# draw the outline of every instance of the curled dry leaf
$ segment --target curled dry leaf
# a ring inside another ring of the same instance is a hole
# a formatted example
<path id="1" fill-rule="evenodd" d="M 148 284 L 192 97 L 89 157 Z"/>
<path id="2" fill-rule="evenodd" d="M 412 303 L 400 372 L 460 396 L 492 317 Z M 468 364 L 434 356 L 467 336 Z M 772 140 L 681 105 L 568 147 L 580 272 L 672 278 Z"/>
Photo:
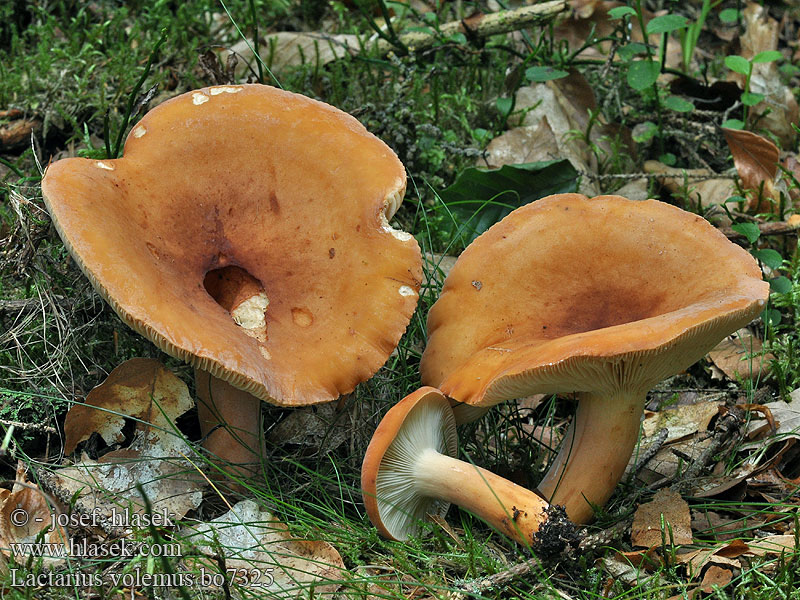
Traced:
<path id="1" fill-rule="evenodd" d="M 753 127 L 766 130 L 777 136 L 782 146 L 787 148 L 793 145 L 795 134 L 792 124 L 798 123 L 798 105 L 790 88 L 782 82 L 776 61 L 762 63 L 754 63 L 750 79 L 750 91 L 764 95 L 765 99 L 751 109 L 748 120 Z M 742 12 L 742 18 L 745 28 L 744 34 L 740 37 L 741 55 L 748 60 L 762 52 L 777 50 L 780 27 L 777 21 L 768 16 L 769 7 L 750 1 Z M 733 72 L 732 76 L 744 89 L 744 76 Z"/>
<path id="2" fill-rule="evenodd" d="M 553 81 L 520 88 L 516 95 L 515 110 L 528 110 L 519 128 L 511 130 L 492 140 L 485 154 L 486 166 L 494 168 L 507 164 L 552 160 L 567 158 L 576 170 L 583 173 L 597 173 L 596 159 L 585 142 L 575 137 L 574 132 L 581 131 L 582 114 L 588 109 L 586 105 L 576 105 Z M 592 197 L 600 193 L 596 184 L 589 177 L 582 177 L 579 192 Z"/>
<path id="3" fill-rule="evenodd" d="M 657 492 L 651 502 L 641 504 L 635 512 L 631 535 L 631 543 L 635 546 L 645 547 L 660 546 L 665 537 L 668 544 L 683 545 L 692 543 L 691 516 L 688 503 L 676 491 L 669 489 L 662 489 Z"/>
<path id="4" fill-rule="evenodd" d="M 35 485 L 27 481 L 24 466 L 20 464 L 17 470 L 16 480 L 11 491 L 0 488 L 0 553 L 9 558 L 12 554 L 11 544 L 40 543 L 52 544 L 41 548 L 54 548 L 58 545 L 68 546 L 67 531 L 57 523 L 55 518 L 61 511 L 52 498 L 48 497 Z M 45 566 L 52 567 L 62 564 L 64 560 L 56 555 L 54 550 L 51 556 L 43 556 Z M 17 563 L 25 563 L 24 554 L 14 551 L 14 558 Z"/>
<path id="5" fill-rule="evenodd" d="M 207 523 L 202 523 L 181 529 L 181 537 L 206 557 L 188 557 L 184 559 L 187 568 L 193 570 L 202 569 L 210 573 L 218 573 L 220 567 L 214 555 L 222 554 L 227 572 L 250 573 L 251 582 L 260 587 L 233 589 L 233 596 L 239 598 L 265 594 L 272 598 L 331 597 L 340 586 L 344 564 L 337 550 L 327 542 L 293 539 L 286 526 L 251 500 L 243 500 L 235 505 L 229 512 Z"/>
<path id="6" fill-rule="evenodd" d="M 77 492 L 77 510 L 98 515 L 98 522 L 122 525 L 113 518 L 124 510 L 140 514 L 144 509 L 144 502 L 135 485 L 142 484 L 155 512 L 166 512 L 170 519 L 182 518 L 188 510 L 196 508 L 202 500 L 201 484 L 195 468 L 187 460 L 193 453 L 190 447 L 174 428 L 174 420 L 193 406 L 193 402 L 184 383 L 154 359 L 132 359 L 115 368 L 105 382 L 89 393 L 86 406 L 76 406 L 69 412 L 65 426 L 68 447 L 73 448 L 96 430 L 108 441 L 119 443 L 125 415 L 137 419 L 132 441 L 129 447 L 110 452 L 95 461 L 85 455 L 73 466 L 60 469 L 46 476 L 47 484 L 62 498 L 70 498 Z"/>
<path id="7" fill-rule="evenodd" d="M 24 145 L 30 145 L 30 139 L 32 133 L 41 129 L 42 123 L 39 119 L 29 119 L 24 117 L 22 111 L 15 109 L 9 110 L 0 110 L 0 150 L 5 150 Z"/>
<path id="8" fill-rule="evenodd" d="M 358 426 L 355 422 L 357 416 L 351 411 L 339 411 L 334 403 L 330 403 L 312 407 L 298 408 L 294 410 L 283 419 L 269 432 L 267 439 L 277 445 L 292 444 L 313 448 L 322 453 L 332 452 L 346 441 L 351 433 Z M 358 403 L 350 403 L 350 407 L 357 411 Z"/>
<path id="9" fill-rule="evenodd" d="M 719 177 L 719 175 L 704 169 L 683 169 L 670 167 L 658 161 L 649 160 L 644 163 L 644 172 L 658 175 L 657 181 L 673 194 L 680 193 L 688 187 L 689 199 L 692 203 L 697 204 L 705 208 L 715 204 L 721 204 L 736 193 L 735 183 L 732 179 Z"/>
<path id="10" fill-rule="evenodd" d="M 772 354 L 762 354 L 762 342 L 752 334 L 749 330 L 745 328 L 722 340 L 708 355 L 716 368 L 733 381 L 760 379 L 769 375 L 769 362 L 775 358 Z"/>
<path id="11" fill-rule="evenodd" d="M 704 592 L 711 593 L 715 587 L 723 587 L 732 581 L 733 573 L 731 570 L 714 565 L 711 565 L 705 573 L 699 589 Z"/>
<path id="12" fill-rule="evenodd" d="M 350 54 L 358 54 L 360 50 L 359 36 L 346 34 L 331 34 L 311 32 L 278 32 L 267 35 L 260 45 L 260 55 L 265 64 L 274 72 L 279 73 L 289 67 L 307 64 L 319 67 Z M 230 48 L 229 52 L 236 54 L 241 59 L 235 71 L 237 77 L 243 77 L 252 71 L 257 72 L 252 44 L 242 40 Z"/>
<path id="13" fill-rule="evenodd" d="M 744 188 L 753 192 L 749 195 L 749 206 L 751 210 L 762 211 L 768 209 L 767 199 L 778 200 L 778 193 L 775 186 L 775 180 L 778 170 L 779 150 L 773 142 L 755 133 L 748 131 L 723 128 L 724 135 L 732 154 L 736 168 Z"/>

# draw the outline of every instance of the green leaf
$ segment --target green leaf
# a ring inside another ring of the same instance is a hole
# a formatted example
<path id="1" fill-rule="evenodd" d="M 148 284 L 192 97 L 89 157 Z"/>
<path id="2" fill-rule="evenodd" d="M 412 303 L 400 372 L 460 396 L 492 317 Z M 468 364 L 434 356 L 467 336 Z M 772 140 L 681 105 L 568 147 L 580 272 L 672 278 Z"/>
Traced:
<path id="1" fill-rule="evenodd" d="M 693 111 L 695 107 L 693 103 L 677 96 L 669 96 L 664 101 L 664 106 L 669 109 L 677 112 L 686 113 Z"/>
<path id="2" fill-rule="evenodd" d="M 776 326 L 781 323 L 782 317 L 780 311 L 772 308 L 768 308 L 762 313 L 761 317 L 768 325 L 772 326 Z"/>
<path id="3" fill-rule="evenodd" d="M 748 201 L 745 197 L 738 195 L 733 195 L 728 198 L 723 202 L 726 203 L 744 203 Z"/>
<path id="4" fill-rule="evenodd" d="M 739 17 L 739 11 L 733 8 L 727 8 L 729 9 L 724 9 L 719 13 L 719 17 L 720 21 L 727 24 L 736 23 Z"/>
<path id="5" fill-rule="evenodd" d="M 781 60 L 783 56 L 780 51 L 775 50 L 770 51 L 764 51 L 757 54 L 752 58 L 752 63 L 766 63 Z"/>
<path id="6" fill-rule="evenodd" d="M 467 39 L 466 35 L 460 32 L 456 32 L 448 37 L 447 41 L 460 45 L 467 45 Z"/>
<path id="7" fill-rule="evenodd" d="M 742 103 L 746 106 L 754 106 L 762 102 L 765 98 L 764 94 L 754 93 L 749 92 L 747 93 L 743 93 L 740 99 Z"/>
<path id="8" fill-rule="evenodd" d="M 578 183 L 578 173 L 567 159 L 504 166 L 499 169 L 486 170 L 470 167 L 460 173 L 453 184 L 441 192 L 440 197 L 444 206 L 452 216 L 451 238 L 456 239 L 465 247 L 479 235 L 514 209 L 551 194 L 576 192 Z"/>
<path id="9" fill-rule="evenodd" d="M 722 123 L 721 127 L 726 128 L 739 130 L 743 130 L 745 126 L 744 122 L 739 119 L 728 119 Z"/>
<path id="10" fill-rule="evenodd" d="M 791 280 L 784 276 L 779 276 L 769 281 L 770 288 L 773 292 L 781 294 L 786 294 L 792 291 L 793 287 Z"/>
<path id="11" fill-rule="evenodd" d="M 569 76 L 566 71 L 555 69 L 549 66 L 535 66 L 527 69 L 525 75 L 529 81 L 537 82 L 541 82 L 563 78 Z"/>
<path id="12" fill-rule="evenodd" d="M 749 76 L 751 71 L 752 66 L 750 62 L 742 56 L 735 55 L 725 56 L 724 62 L 727 67 L 731 70 L 742 75 Z"/>
<path id="13" fill-rule="evenodd" d="M 752 251 L 755 256 L 768 267 L 773 270 L 781 267 L 783 263 L 783 258 L 778 252 L 772 249 L 761 249 Z"/>
<path id="14" fill-rule="evenodd" d="M 747 222 L 748 223 L 738 223 L 731 226 L 732 230 L 745 236 L 751 244 L 756 242 L 760 236 L 760 230 L 756 224 Z"/>
<path id="15" fill-rule="evenodd" d="M 649 35 L 667 33 L 687 27 L 688 19 L 682 15 L 668 14 L 653 18 L 648 23 L 646 27 L 646 33 Z"/>
<path id="16" fill-rule="evenodd" d="M 619 19 L 629 15 L 634 15 L 636 14 L 635 10 L 631 7 L 627 6 L 621 6 L 610 9 L 607 14 L 612 19 Z"/>
<path id="17" fill-rule="evenodd" d="M 649 60 L 639 60 L 631 63 L 628 70 L 627 77 L 627 81 L 630 86 L 637 91 L 641 91 L 653 85 L 656 81 L 660 73 L 660 65 L 657 61 Z"/>
<path id="18" fill-rule="evenodd" d="M 664 164 L 668 166 L 674 166 L 677 161 L 677 157 L 672 153 L 665 153 L 659 156 L 659 161 Z"/>
<path id="19" fill-rule="evenodd" d="M 499 113 L 504 117 L 508 116 L 512 110 L 513 104 L 513 98 L 507 97 L 499 97 L 496 101 L 496 105 Z"/>
<path id="20" fill-rule="evenodd" d="M 634 142 L 641 143 L 647 141 L 653 138 L 658 132 L 658 126 L 652 122 L 648 121 L 641 124 L 641 126 L 637 128 L 637 133 L 633 136 Z"/>
<path id="21" fill-rule="evenodd" d="M 637 55 L 642 54 L 646 54 L 647 46 L 644 44 L 637 42 L 632 42 L 618 48 L 617 55 L 625 62 L 629 62 Z"/>

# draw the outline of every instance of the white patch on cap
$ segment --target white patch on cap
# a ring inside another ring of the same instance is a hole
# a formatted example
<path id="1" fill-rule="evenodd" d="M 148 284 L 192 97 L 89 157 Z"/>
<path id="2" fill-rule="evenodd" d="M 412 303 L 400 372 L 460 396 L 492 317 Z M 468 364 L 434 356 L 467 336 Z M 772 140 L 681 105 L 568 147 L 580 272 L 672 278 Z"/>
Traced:
<path id="1" fill-rule="evenodd" d="M 215 86 L 217 87 L 212 87 L 208 90 L 212 96 L 218 95 L 222 93 L 239 93 L 242 89 L 241 87 L 233 86 Z"/>
<path id="2" fill-rule="evenodd" d="M 146 128 L 140 125 L 133 129 L 133 136 L 136 138 L 140 138 L 146 134 Z"/>
<path id="3" fill-rule="evenodd" d="M 259 345 L 259 348 L 260 352 L 265 359 L 270 360 L 271 360 L 271 355 L 267 349 L 262 345 Z"/>
<path id="4" fill-rule="evenodd" d="M 397 239 L 403 242 L 409 241 L 413 237 L 410 233 L 400 230 L 393 228 L 389 223 L 387 219 L 386 214 L 382 212 L 380 216 L 381 220 L 381 229 L 386 232 L 390 234 Z"/>
<path id="5" fill-rule="evenodd" d="M 405 297 L 409 296 L 413 296 L 417 294 L 416 293 L 410 286 L 404 285 L 398 289 L 400 295 Z"/>
<path id="6" fill-rule="evenodd" d="M 95 166 L 101 169 L 112 171 L 116 169 L 113 165 L 100 161 L 95 161 Z"/>
<path id="7" fill-rule="evenodd" d="M 235 308 L 230 313 L 233 319 L 247 334 L 263 343 L 266 342 L 266 318 L 265 313 L 269 303 L 266 293 L 262 291 L 242 302 Z"/>
<path id="8" fill-rule="evenodd" d="M 192 101 L 194 105 L 200 105 L 208 101 L 210 98 L 204 94 L 200 92 L 194 92 L 192 95 Z"/>

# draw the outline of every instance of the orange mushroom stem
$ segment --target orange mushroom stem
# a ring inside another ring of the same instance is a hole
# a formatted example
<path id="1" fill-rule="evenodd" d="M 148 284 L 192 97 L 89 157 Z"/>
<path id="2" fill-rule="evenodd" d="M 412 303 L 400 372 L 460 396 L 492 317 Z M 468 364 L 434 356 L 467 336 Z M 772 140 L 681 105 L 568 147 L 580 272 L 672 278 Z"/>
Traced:
<path id="1" fill-rule="evenodd" d="M 567 513 L 577 523 L 587 522 L 593 515 L 592 505 L 603 506 L 607 502 L 623 475 L 638 440 L 642 413 L 647 391 L 638 393 L 618 392 L 607 396 L 594 393 L 579 393 L 577 409 L 557 455 L 546 474 L 537 487 L 537 491 L 545 498 L 553 500 L 566 507 Z"/>
<path id="2" fill-rule="evenodd" d="M 471 512 L 507 536 L 527 545 L 533 545 L 537 534 L 550 517 L 549 506 L 540 496 L 487 470 L 455 458 L 457 447 L 456 422 L 448 401 L 440 391 L 430 387 L 423 387 L 402 400 L 387 413 L 375 432 L 366 453 L 362 469 L 362 487 L 365 506 L 372 521 L 383 535 L 393 539 L 404 540 L 417 532 L 420 521 L 431 513 L 443 516 L 451 503 Z"/>
<path id="3" fill-rule="evenodd" d="M 203 446 L 213 458 L 223 462 L 221 466 L 226 473 L 247 479 L 259 472 L 261 463 L 266 454 L 266 449 L 261 426 L 261 401 L 247 392 L 240 390 L 200 369 L 195 369 L 195 375 L 198 417 L 203 438 Z"/>

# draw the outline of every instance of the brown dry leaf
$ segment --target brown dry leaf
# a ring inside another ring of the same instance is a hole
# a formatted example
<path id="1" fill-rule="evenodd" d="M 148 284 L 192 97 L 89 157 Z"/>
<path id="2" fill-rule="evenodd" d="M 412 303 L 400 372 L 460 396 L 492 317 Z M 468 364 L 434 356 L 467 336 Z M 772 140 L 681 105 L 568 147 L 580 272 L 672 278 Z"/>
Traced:
<path id="1" fill-rule="evenodd" d="M 690 201 L 703 207 L 707 208 L 713 205 L 724 203 L 727 199 L 736 194 L 735 182 L 731 179 L 718 177 L 716 173 L 703 169 L 683 169 L 670 167 L 656 160 L 647 160 L 644 165 L 644 172 L 658 175 L 658 181 L 672 193 L 680 193 L 688 186 L 688 196 Z M 706 179 L 695 179 L 702 176 Z M 687 180 L 687 176 L 692 178 Z"/>
<path id="2" fill-rule="evenodd" d="M 626 552 L 620 551 L 616 551 L 616 558 L 621 561 L 626 561 L 636 567 L 643 568 L 652 571 L 663 566 L 663 561 L 660 555 L 658 546 L 653 546 L 647 549 Z"/>
<path id="3" fill-rule="evenodd" d="M 700 590 L 707 593 L 711 593 L 716 585 L 718 587 L 723 587 L 731 581 L 734 573 L 729 569 L 722 568 L 712 564 L 706 572 L 700 586 Z"/>
<path id="4" fill-rule="evenodd" d="M 17 469 L 16 480 L 11 491 L 4 489 L 0 490 L 0 552 L 9 558 L 12 554 L 11 544 L 39 543 L 43 542 L 52 545 L 41 547 L 55 549 L 57 545 L 62 545 L 65 550 L 68 546 L 68 536 L 66 530 L 55 521 L 54 517 L 61 513 L 60 508 L 35 485 L 27 480 L 24 464 L 20 463 Z M 43 556 L 44 564 L 51 568 L 63 563 L 64 559 L 56 555 L 57 550 L 53 550 L 49 556 Z M 25 564 L 25 553 L 14 552 L 16 562 Z"/>
<path id="5" fill-rule="evenodd" d="M 672 542 L 676 545 L 692 544 L 691 516 L 688 504 L 675 490 L 663 489 L 657 492 L 652 501 L 639 506 L 634 515 L 631 536 L 631 543 L 635 546 L 650 547 L 662 544 L 662 530 L 668 543 Z M 667 528 L 671 526 L 672 536 Z M 664 523 L 662 528 L 662 515 Z"/>
<path id="6" fill-rule="evenodd" d="M 647 178 L 641 178 L 630 181 L 614 192 L 616 194 L 632 200 L 643 201 L 649 199 L 650 197 L 648 190 L 649 183 Z"/>
<path id="7" fill-rule="evenodd" d="M 758 556 L 779 555 L 783 553 L 788 554 L 793 554 L 798 550 L 795 544 L 795 535 L 772 535 L 745 542 L 748 548 L 746 555 Z"/>
<path id="8" fill-rule="evenodd" d="M 0 120 L 9 120 L 5 123 L 0 123 L 0 149 L 10 149 L 14 147 L 25 145 L 30 145 L 31 134 L 41 129 L 42 123 L 39 119 L 29 119 L 23 118 L 21 111 L 13 109 L 6 111 L 0 111 Z"/>
<path id="9" fill-rule="evenodd" d="M 764 137 L 750 131 L 722 128 L 724 135 L 732 154 L 736 168 L 744 188 L 751 191 L 748 208 L 757 211 L 765 210 L 766 203 L 763 201 L 771 198 L 777 200 L 777 191 L 775 187 L 775 180 L 778 170 L 779 151 L 776 145 Z M 763 185 L 763 195 L 759 193 Z"/>
<path id="10" fill-rule="evenodd" d="M 708 565 L 728 566 L 735 568 L 740 568 L 740 563 L 732 558 L 721 555 L 726 546 L 720 546 L 713 548 L 706 548 L 694 550 L 677 555 L 677 563 L 686 565 L 688 578 L 691 580 L 699 578 L 704 568 Z"/>
<path id="11" fill-rule="evenodd" d="M 194 404 L 184 383 L 154 359 L 132 359 L 115 368 L 105 382 L 93 390 L 86 399 L 94 405 L 74 407 L 65 429 L 72 447 L 89 436 L 95 425 L 110 439 L 117 441 L 121 417 L 108 418 L 101 407 L 138 418 L 130 447 L 107 453 L 95 461 L 84 454 L 77 464 L 57 470 L 43 476 L 49 487 L 63 499 L 75 497 L 77 511 L 98 514 L 98 521 L 113 529 L 122 525 L 114 516 L 129 510 L 128 515 L 144 512 L 144 502 L 135 485 L 142 484 L 155 512 L 166 512 L 172 520 L 182 518 L 187 511 L 198 507 L 202 499 L 202 480 L 188 460 L 194 453 L 182 436 L 173 429 L 174 420 L 191 408 Z"/>
<path id="12" fill-rule="evenodd" d="M 757 439 L 742 445 L 741 449 L 765 449 L 768 445 L 790 439 L 800 439 L 800 388 L 790 393 L 792 403 L 781 401 L 771 402 L 765 405 L 769 410 L 776 425 L 775 431 L 770 433 L 769 437 L 765 439 Z M 747 430 L 749 435 L 764 427 L 767 421 L 766 417 L 758 417 L 753 413 Z"/>
<path id="13" fill-rule="evenodd" d="M 759 379 L 766 377 L 769 373 L 769 362 L 775 357 L 771 354 L 761 354 L 762 346 L 761 340 L 755 337 L 748 329 L 744 328 L 727 337 L 709 352 L 708 356 L 717 368 L 733 381 Z"/>
<path id="14" fill-rule="evenodd" d="M 750 92 L 764 94 L 765 100 L 752 108 L 748 116 L 749 123 L 753 128 L 766 129 L 777 137 L 784 148 L 790 148 L 793 144 L 795 134 L 792 124 L 798 121 L 798 105 L 790 88 L 783 84 L 778 68 L 778 62 L 754 63 L 750 79 Z M 779 33 L 781 29 L 777 21 L 768 16 L 768 7 L 750 1 L 742 12 L 742 20 L 746 30 L 740 38 L 740 54 L 745 58 L 750 59 L 760 52 L 777 50 Z M 731 77 L 739 82 L 740 86 L 744 89 L 744 75 L 733 73 Z"/>
<path id="15" fill-rule="evenodd" d="M 488 166 L 494 168 L 507 164 L 516 164 L 548 160 L 558 156 L 559 150 L 558 143 L 546 117 L 542 117 L 538 124 L 518 127 L 510 130 L 493 139 L 486 148 L 485 159 Z"/>
<path id="16" fill-rule="evenodd" d="M 663 428 L 668 428 L 668 435 L 664 443 L 668 444 L 699 432 L 706 431 L 711 421 L 719 412 L 719 407 L 725 405 L 723 400 L 713 400 L 684 405 L 657 412 L 646 411 L 642 431 L 644 437 L 651 437 Z"/>
<path id="17" fill-rule="evenodd" d="M 347 34 L 329 34 L 313 32 L 278 32 L 267 35 L 260 45 L 260 55 L 265 64 L 275 73 L 279 73 L 289 67 L 309 64 L 319 67 L 347 55 L 357 54 L 361 52 L 358 36 Z M 251 68 L 258 72 L 252 45 L 242 40 L 230 48 L 230 52 L 235 54 L 241 59 L 236 68 L 236 76 L 241 77 L 246 76 Z"/>
<path id="18" fill-rule="evenodd" d="M 184 383 L 154 359 L 135 358 L 121 364 L 112 371 L 104 382 L 90 391 L 84 404 L 73 405 L 65 418 L 65 452 L 72 453 L 79 443 L 88 439 L 96 431 L 109 446 L 124 440 L 122 432 L 126 417 L 138 420 L 137 429 L 150 430 L 151 426 L 168 430 L 172 421 L 192 407 L 193 403 Z"/>
<path id="19" fill-rule="evenodd" d="M 252 500 L 243 500 L 235 505 L 229 512 L 209 522 L 183 528 L 180 537 L 190 543 L 197 552 L 206 554 L 209 558 L 187 556 L 184 560 L 188 568 L 194 570 L 203 568 L 208 572 L 218 572 L 219 567 L 213 557 L 218 553 L 222 553 L 227 570 L 240 569 L 242 573 L 258 574 L 258 588 L 232 588 L 232 596 L 236 598 L 252 597 L 249 594 L 267 594 L 271 598 L 332 597 L 341 585 L 344 564 L 337 550 L 325 541 L 293 539 L 286 526 Z"/>
<path id="20" fill-rule="evenodd" d="M 268 440 L 278 445 L 291 444 L 314 448 L 323 453 L 333 451 L 347 441 L 354 426 L 352 414 L 338 410 L 334 402 L 317 406 L 295 409 L 277 424 L 267 435 Z"/>
<path id="21" fill-rule="evenodd" d="M 597 169 L 596 158 L 584 141 L 575 137 L 575 131 L 581 131 L 579 114 L 585 110 L 564 95 L 560 88 L 552 82 L 548 82 L 520 88 L 517 92 L 515 106 L 517 110 L 523 111 L 529 109 L 520 126 L 532 128 L 518 133 L 512 133 L 514 129 L 499 136 L 500 140 L 487 148 L 485 159 L 488 166 L 493 167 L 533 160 L 547 160 L 567 158 L 577 170 L 584 173 L 596 173 Z M 599 187 L 588 177 L 583 177 L 579 191 L 591 197 L 600 193 Z"/>

